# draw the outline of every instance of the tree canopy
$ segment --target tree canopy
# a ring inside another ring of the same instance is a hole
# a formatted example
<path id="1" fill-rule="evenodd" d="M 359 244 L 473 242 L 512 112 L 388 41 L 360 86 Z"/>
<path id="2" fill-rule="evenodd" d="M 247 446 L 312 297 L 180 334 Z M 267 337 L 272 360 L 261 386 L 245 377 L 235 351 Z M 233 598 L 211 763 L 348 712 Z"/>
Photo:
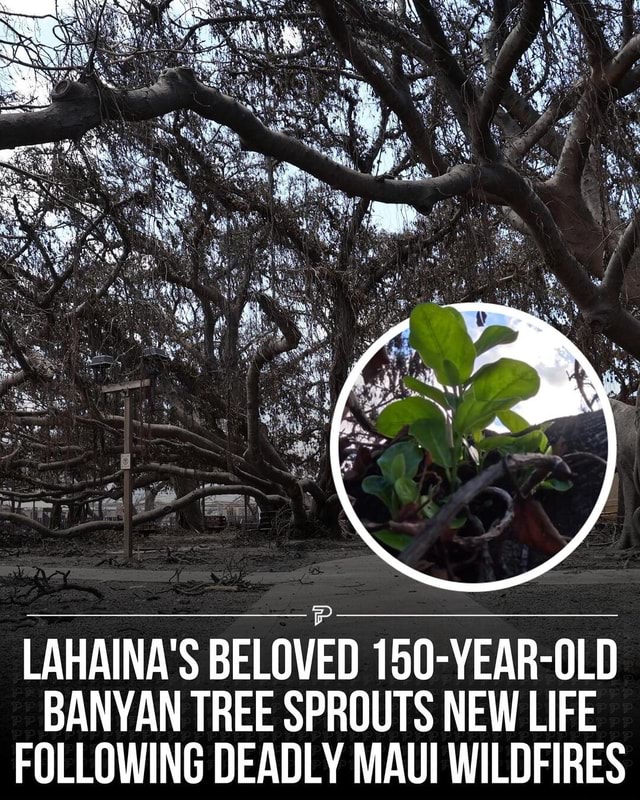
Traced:
<path id="1" fill-rule="evenodd" d="M 19 500 L 45 498 L 70 508 L 118 491 L 116 478 L 123 420 L 118 403 L 101 397 L 86 365 L 98 353 L 116 356 L 122 378 L 139 376 L 144 348 L 163 347 L 172 360 L 160 370 L 157 392 L 140 406 L 135 431 L 137 486 L 173 480 L 182 504 L 224 485 L 255 497 L 264 508 L 286 508 L 302 527 L 312 515 L 331 524 L 338 510 L 327 461 L 327 419 L 351 365 L 364 348 L 421 300 L 506 302 L 551 321 L 587 352 L 601 374 L 612 370 L 623 393 L 633 391 L 640 348 L 640 217 L 637 212 L 637 101 L 640 82 L 638 17 L 631 0 L 617 6 L 584 0 L 500 2 L 217 0 L 42 1 L 36 15 L 9 1 L 0 14 L 1 183 L 0 278 L 2 292 L 0 401 L 4 418 L 0 457 L 4 496 Z M 92 519 L 71 529 L 98 529 L 114 523 Z"/>

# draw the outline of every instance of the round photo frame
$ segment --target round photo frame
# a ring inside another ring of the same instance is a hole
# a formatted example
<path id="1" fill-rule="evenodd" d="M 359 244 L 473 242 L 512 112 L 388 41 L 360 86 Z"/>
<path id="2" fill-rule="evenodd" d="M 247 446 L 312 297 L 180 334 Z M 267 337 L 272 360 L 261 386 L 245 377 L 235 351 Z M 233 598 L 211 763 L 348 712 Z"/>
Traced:
<path id="1" fill-rule="evenodd" d="M 605 419 L 607 435 L 607 462 L 601 490 L 591 512 L 583 525 L 562 550 L 538 565 L 520 574 L 499 580 L 475 583 L 451 581 L 431 576 L 405 564 L 381 545 L 360 520 L 349 499 L 343 479 L 339 450 L 339 441 L 343 416 L 349 396 L 364 368 L 381 349 L 397 336 L 407 331 L 409 327 L 408 318 L 394 326 L 370 345 L 352 369 L 340 393 L 333 413 L 330 436 L 330 461 L 334 482 L 340 502 L 348 519 L 358 534 L 374 553 L 395 570 L 417 581 L 436 588 L 460 592 L 486 592 L 502 590 L 523 584 L 540 577 L 565 560 L 584 540 L 602 514 L 613 484 L 616 461 L 616 438 L 613 414 L 604 386 L 586 357 L 579 349 L 554 327 L 532 315 L 511 307 L 487 303 L 451 303 L 450 306 L 461 312 L 482 312 L 498 314 L 522 320 L 548 336 L 558 337 L 558 345 L 577 360 L 597 394 Z"/>

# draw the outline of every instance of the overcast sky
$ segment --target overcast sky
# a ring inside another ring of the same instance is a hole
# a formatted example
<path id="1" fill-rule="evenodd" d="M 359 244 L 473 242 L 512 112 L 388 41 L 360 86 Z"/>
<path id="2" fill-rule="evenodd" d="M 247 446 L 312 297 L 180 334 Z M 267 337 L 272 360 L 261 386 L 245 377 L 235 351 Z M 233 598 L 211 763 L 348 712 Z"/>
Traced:
<path id="1" fill-rule="evenodd" d="M 518 331 L 518 339 L 512 344 L 497 347 L 490 350 L 477 360 L 476 365 L 492 362 L 503 357 L 519 359 L 533 366 L 539 373 L 541 380 L 541 388 L 536 396 L 515 406 L 514 409 L 532 424 L 562 416 L 573 415 L 585 410 L 583 402 L 575 381 L 570 379 L 574 366 L 574 356 L 564 348 L 564 337 L 557 331 L 540 323 L 540 327 L 531 324 L 521 318 L 494 313 L 489 311 L 485 325 L 496 324 L 506 325 Z M 463 312 L 470 333 L 475 342 L 483 330 L 475 325 L 475 312 Z M 598 401 L 596 408 L 601 408 Z"/>

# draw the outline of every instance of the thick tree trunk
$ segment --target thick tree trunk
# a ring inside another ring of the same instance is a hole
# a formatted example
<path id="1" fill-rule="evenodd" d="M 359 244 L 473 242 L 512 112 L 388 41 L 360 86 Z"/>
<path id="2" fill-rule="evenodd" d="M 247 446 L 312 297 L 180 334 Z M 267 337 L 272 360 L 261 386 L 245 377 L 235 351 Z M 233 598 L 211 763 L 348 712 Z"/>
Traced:
<path id="1" fill-rule="evenodd" d="M 55 503 L 54 501 L 48 528 L 53 529 L 60 529 L 62 526 L 62 507 L 60 503 Z"/>
<path id="2" fill-rule="evenodd" d="M 638 483 L 638 448 L 640 444 L 639 434 L 636 425 L 636 416 L 637 410 L 626 404 L 615 400 L 611 400 L 615 423 L 618 449 L 616 466 L 624 500 L 624 522 L 621 537 L 615 545 L 622 549 L 633 547 L 640 547 L 640 535 L 638 513 L 640 506 L 640 487 Z"/>
<path id="3" fill-rule="evenodd" d="M 204 532 L 205 528 L 205 523 L 200 504 L 197 499 L 178 511 L 176 515 L 178 526 L 186 530 L 190 530 L 198 532 Z M 198 488 L 198 482 L 194 479 L 187 478 L 178 476 L 173 479 L 174 489 L 178 498 L 188 494 Z"/>

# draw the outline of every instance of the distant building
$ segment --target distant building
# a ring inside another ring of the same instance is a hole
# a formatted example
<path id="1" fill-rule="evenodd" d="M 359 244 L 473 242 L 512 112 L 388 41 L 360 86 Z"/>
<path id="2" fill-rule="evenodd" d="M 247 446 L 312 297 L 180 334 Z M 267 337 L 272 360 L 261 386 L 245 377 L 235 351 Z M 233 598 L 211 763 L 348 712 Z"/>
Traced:
<path id="1" fill-rule="evenodd" d="M 258 522 L 259 514 L 257 505 L 253 499 L 236 494 L 222 494 L 208 497 L 198 501 L 206 517 L 225 517 L 228 524 L 242 524 L 246 522 Z M 103 519 L 109 521 L 119 521 L 123 519 L 123 507 L 121 499 L 104 498 L 99 504 L 97 501 L 89 504 L 89 517 Z M 48 526 L 53 510 L 53 505 L 40 501 L 35 501 L 14 506 L 14 511 Z M 157 494 L 154 500 L 154 508 L 160 508 L 174 501 L 177 497 L 172 489 L 165 489 Z M 145 491 L 140 489 L 133 492 L 134 514 L 145 511 Z M 162 526 L 170 526 L 175 524 L 175 513 L 157 519 L 156 524 Z M 67 524 L 68 506 L 62 506 L 61 523 L 63 527 Z M 0 511 L 12 511 L 11 504 L 0 502 Z"/>

